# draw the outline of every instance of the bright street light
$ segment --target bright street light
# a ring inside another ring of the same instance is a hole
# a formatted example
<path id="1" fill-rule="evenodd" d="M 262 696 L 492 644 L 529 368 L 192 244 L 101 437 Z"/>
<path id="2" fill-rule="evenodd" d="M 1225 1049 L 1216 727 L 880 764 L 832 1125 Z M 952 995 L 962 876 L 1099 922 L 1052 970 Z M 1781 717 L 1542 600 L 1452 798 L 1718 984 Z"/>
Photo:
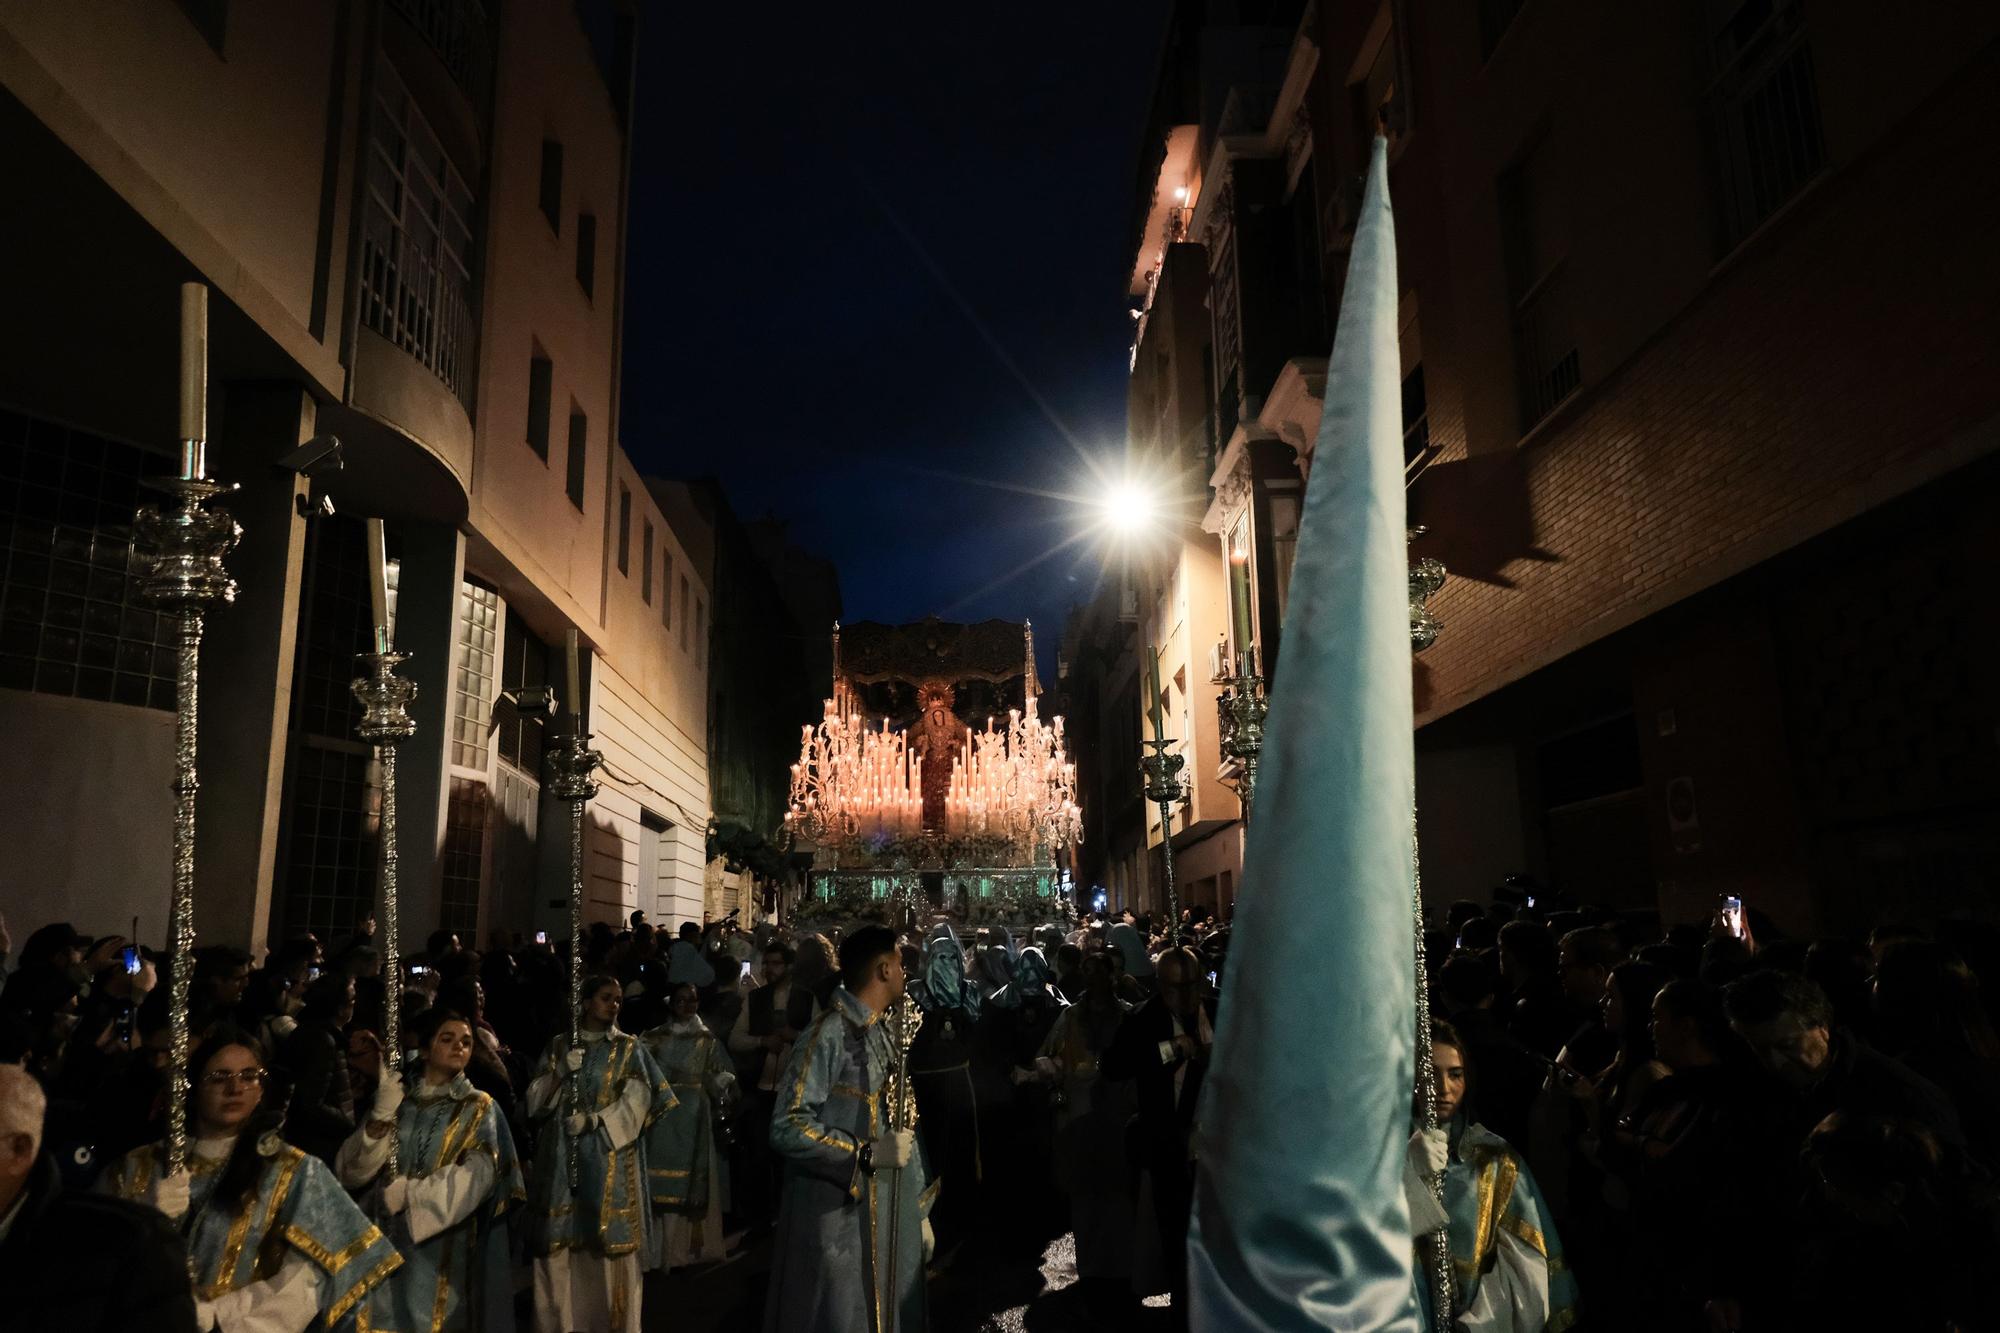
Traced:
<path id="1" fill-rule="evenodd" d="M 1122 481 L 1113 485 L 1102 502 L 1106 520 L 1114 531 L 1122 535 L 1131 536 L 1148 527 L 1156 517 L 1156 507 L 1152 495 L 1145 489 L 1129 481 Z"/>

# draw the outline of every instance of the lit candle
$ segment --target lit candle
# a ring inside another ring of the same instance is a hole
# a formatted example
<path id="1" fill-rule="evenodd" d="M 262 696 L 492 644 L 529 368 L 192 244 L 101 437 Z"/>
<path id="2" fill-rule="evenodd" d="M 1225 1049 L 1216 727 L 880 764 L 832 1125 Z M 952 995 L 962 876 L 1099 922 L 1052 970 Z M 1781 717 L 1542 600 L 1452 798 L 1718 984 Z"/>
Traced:
<path id="1" fill-rule="evenodd" d="M 203 283 L 191 282 L 182 285 L 181 318 L 181 354 L 179 439 L 182 447 L 182 480 L 198 480 L 205 476 L 204 442 L 206 437 L 207 323 L 208 289 Z"/>
<path id="2" fill-rule="evenodd" d="M 379 655 L 389 653 L 391 640 L 387 600 L 387 568 L 384 523 L 380 517 L 370 517 L 366 521 L 369 591 L 374 638 L 374 652 Z"/>
<path id="3" fill-rule="evenodd" d="M 565 686 L 567 708 L 573 719 L 580 715 L 579 705 L 580 657 L 578 630 L 571 626 L 566 633 L 567 667 Z"/>

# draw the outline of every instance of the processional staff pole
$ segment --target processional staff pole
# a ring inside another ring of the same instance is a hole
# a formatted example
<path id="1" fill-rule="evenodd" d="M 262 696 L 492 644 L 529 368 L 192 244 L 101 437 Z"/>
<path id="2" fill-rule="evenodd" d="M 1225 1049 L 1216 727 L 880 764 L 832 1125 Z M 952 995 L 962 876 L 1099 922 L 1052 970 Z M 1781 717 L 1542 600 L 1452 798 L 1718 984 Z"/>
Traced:
<path id="1" fill-rule="evenodd" d="M 893 1037 L 896 1047 L 896 1063 L 893 1075 L 894 1080 L 889 1108 L 889 1128 L 899 1131 L 910 1128 L 914 1115 L 914 1098 L 907 1067 L 909 1054 L 924 1017 L 906 992 L 894 1002 Z M 890 1201 L 889 1260 L 888 1272 L 893 1300 L 900 1259 L 900 1205 L 903 1194 L 902 1171 L 908 1168 L 897 1168 Z M 878 1325 L 887 1326 L 893 1322 L 878 1311 Z"/>
<path id="2" fill-rule="evenodd" d="M 1437 1102 L 1438 1091 L 1431 1037 L 1428 968 L 1424 938 L 1425 923 L 1413 777 L 1411 800 L 1411 840 L 1415 957 L 1417 1039 L 1416 1046 L 1418 1087 L 1426 1130 L 1438 1130 Z M 1409 570 L 1410 634 L 1413 655 L 1431 646 L 1442 626 L 1427 607 L 1428 598 L 1442 586 L 1447 574 L 1440 561 L 1427 557 L 1414 563 Z M 1424 1249 L 1429 1263 L 1428 1278 L 1437 1328 L 1452 1328 L 1456 1291 L 1447 1227 L 1425 1237 Z M 1444 1180 L 1442 1174 L 1426 1178 L 1426 1183 L 1442 1209 Z M 1426 531 L 1418 526 L 1410 531 L 1410 541 Z"/>
<path id="3" fill-rule="evenodd" d="M 384 1034 L 387 1057 L 400 1073 L 403 1048 L 400 1007 L 402 987 L 399 935 L 399 860 L 397 834 L 397 744 L 413 735 L 417 726 L 406 709 L 417 693 L 415 684 L 396 675 L 395 668 L 410 656 L 392 651 L 387 602 L 387 564 L 383 520 L 370 517 L 367 526 L 373 652 L 357 655 L 363 674 L 351 682 L 351 692 L 364 709 L 357 733 L 373 745 L 380 779 L 380 807 L 378 858 L 382 904 L 383 946 L 390 972 L 384 990 Z M 390 1133 L 386 1171 L 392 1180 L 400 1169 L 398 1135 Z"/>
<path id="4" fill-rule="evenodd" d="M 592 774 L 603 761 L 602 754 L 588 748 L 590 733 L 584 730 L 580 704 L 580 651 L 577 631 L 572 627 L 567 634 L 566 704 L 571 726 L 558 748 L 550 753 L 549 762 L 553 771 L 552 793 L 570 805 L 570 994 L 569 1051 L 581 1051 L 583 940 L 583 830 L 585 805 L 599 790 Z M 577 1114 L 581 1103 L 580 1072 L 565 1073 L 565 1116 Z M 567 1167 L 570 1190 L 577 1189 L 579 1170 L 577 1137 L 568 1135 Z"/>
<path id="5" fill-rule="evenodd" d="M 186 1101 L 189 1084 L 189 1004 L 194 934 L 193 901 L 196 801 L 198 790 L 198 662 L 206 602 L 232 602 L 236 586 L 221 562 L 242 534 L 231 515 L 205 508 L 206 501 L 236 489 L 206 477 L 207 287 L 199 282 L 182 284 L 179 437 L 179 475 L 147 483 L 173 498 L 170 509 L 140 506 L 134 518 L 135 543 L 154 552 L 138 589 L 143 600 L 168 610 L 177 624 L 177 652 L 173 864 L 169 927 L 170 968 L 169 1017 L 171 1086 L 167 1109 L 167 1174 L 181 1171 L 187 1155 Z"/>
<path id="6" fill-rule="evenodd" d="M 1180 948 L 1181 938 L 1172 841 L 1172 816 L 1174 806 L 1187 796 L 1187 786 L 1179 776 L 1186 763 L 1184 756 L 1168 749 L 1174 742 L 1166 736 L 1157 654 L 1149 648 L 1150 709 L 1155 735 L 1142 743 L 1153 751 L 1141 759 L 1145 798 L 1157 804 L 1160 815 L 1164 905 L 1168 924 L 1168 943 L 1170 948 Z"/>

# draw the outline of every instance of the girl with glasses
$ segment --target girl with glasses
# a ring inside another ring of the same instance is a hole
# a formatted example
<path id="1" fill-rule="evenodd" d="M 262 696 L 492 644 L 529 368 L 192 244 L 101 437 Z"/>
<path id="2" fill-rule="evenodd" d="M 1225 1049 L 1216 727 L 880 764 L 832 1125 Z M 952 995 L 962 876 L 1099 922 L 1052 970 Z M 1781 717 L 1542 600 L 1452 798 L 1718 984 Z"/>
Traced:
<path id="1" fill-rule="evenodd" d="M 394 1248 L 351 1200 L 324 1164 L 276 1137 L 282 1109 L 266 1106 L 264 1056 L 255 1038 L 225 1026 L 212 1033 L 190 1060 L 190 1156 L 186 1170 L 164 1176 L 165 1145 L 143 1146 L 120 1159 L 107 1174 L 107 1188 L 122 1197 L 151 1203 L 180 1226 L 194 1266 L 198 1329 L 234 1333 L 297 1333 L 309 1327 L 337 1328 L 352 1315 L 401 1262 Z"/>

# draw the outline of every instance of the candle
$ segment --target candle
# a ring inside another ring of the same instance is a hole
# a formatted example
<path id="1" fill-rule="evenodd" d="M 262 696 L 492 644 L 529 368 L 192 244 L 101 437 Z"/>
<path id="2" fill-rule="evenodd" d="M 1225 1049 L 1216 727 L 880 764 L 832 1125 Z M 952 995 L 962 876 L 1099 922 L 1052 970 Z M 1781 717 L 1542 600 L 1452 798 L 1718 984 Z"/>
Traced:
<path id="1" fill-rule="evenodd" d="M 1161 700 L 1162 692 L 1159 674 L 1159 653 L 1151 649 L 1149 644 L 1149 685 L 1150 689 L 1149 712 L 1154 725 L 1156 739 L 1165 740 L 1164 721 L 1164 708 Z"/>
<path id="2" fill-rule="evenodd" d="M 207 348 L 207 306 L 208 290 L 203 283 L 183 283 L 181 294 L 181 353 L 179 438 L 182 444 L 182 480 L 197 480 L 205 475 L 204 443 L 206 436 Z"/>
<path id="3" fill-rule="evenodd" d="M 366 529 L 369 581 L 369 592 L 374 638 L 374 651 L 379 655 L 390 651 L 391 638 L 387 602 L 387 568 L 384 524 L 382 518 L 372 517 L 366 520 Z"/>
<path id="4" fill-rule="evenodd" d="M 565 686 L 567 708 L 573 719 L 580 716 L 579 699 L 580 667 L 579 638 L 577 629 L 571 626 L 566 633 L 567 667 Z"/>

